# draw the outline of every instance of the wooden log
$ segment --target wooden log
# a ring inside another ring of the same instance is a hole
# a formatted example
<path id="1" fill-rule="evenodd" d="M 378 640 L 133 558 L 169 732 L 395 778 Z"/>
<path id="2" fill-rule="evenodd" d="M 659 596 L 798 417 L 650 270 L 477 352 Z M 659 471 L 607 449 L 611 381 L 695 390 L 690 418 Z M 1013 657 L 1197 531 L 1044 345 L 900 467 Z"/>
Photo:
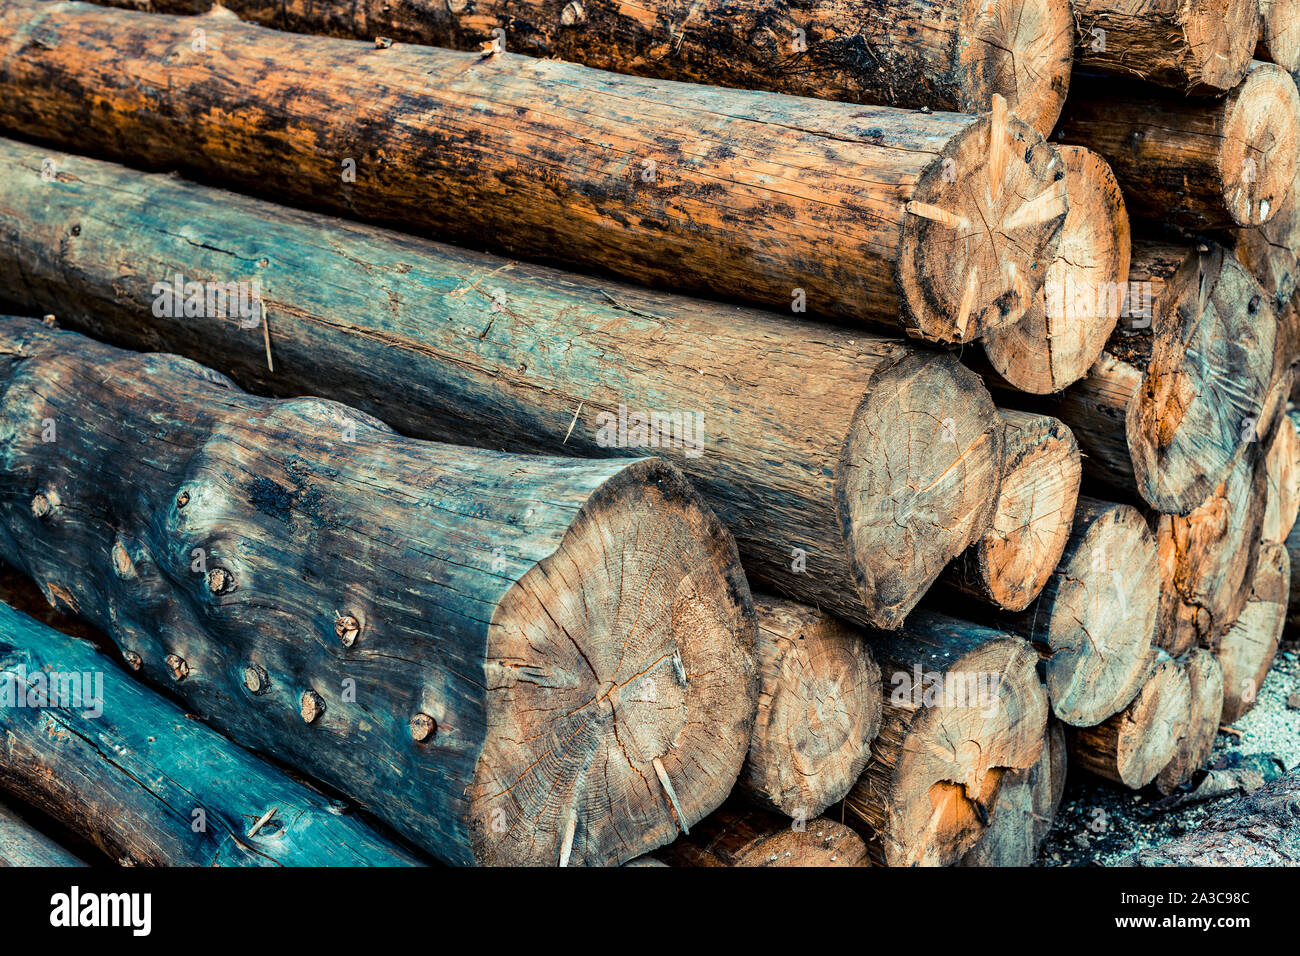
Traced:
<path id="1" fill-rule="evenodd" d="M 1295 821 L 1300 802 L 1300 771 L 1294 769 L 1281 778 L 1231 802 L 1185 835 L 1156 847 L 1140 850 L 1125 861 L 1128 866 L 1226 867 L 1300 865 L 1300 830 Z"/>
<path id="2" fill-rule="evenodd" d="M 1234 253 L 1271 296 L 1279 315 L 1283 312 L 1300 287 L 1300 171 L 1274 217 L 1257 228 L 1242 228 L 1233 231 Z"/>
<path id="3" fill-rule="evenodd" d="M 1224 694 L 1221 723 L 1232 725 L 1253 707 L 1274 660 L 1286 621 L 1287 603 L 1292 584 L 1291 561 L 1285 546 L 1266 541 L 1260 548 L 1257 567 L 1250 587 L 1249 598 L 1240 615 L 1219 641 L 1215 651 L 1223 672 Z"/>
<path id="4" fill-rule="evenodd" d="M 1188 722 L 1191 693 L 1187 675 L 1175 660 L 1162 652 L 1155 670 L 1128 707 L 1095 727 L 1069 729 L 1067 737 L 1071 760 L 1080 767 L 1107 779 L 1133 789 L 1140 789 L 1153 781 L 1174 756 L 1177 743 Z"/>
<path id="5" fill-rule="evenodd" d="M 1189 690 L 1188 719 L 1176 744 L 1173 758 L 1156 776 L 1155 785 L 1163 794 L 1169 794 L 1192 779 L 1193 775 L 1205 766 L 1212 752 L 1217 735 L 1224 702 L 1224 672 L 1213 653 L 1203 648 L 1196 648 L 1179 658 L 1177 662 L 1188 678 Z"/>
<path id="6" fill-rule="evenodd" d="M 176 866 L 417 866 L 412 856 L 355 816 L 345 802 L 333 801 L 236 745 L 135 680 L 89 643 L 63 635 L 0 603 L 0 723 L 7 746 L 0 752 L 0 783 L 125 865 Z"/>
<path id="7" fill-rule="evenodd" d="M 796 603 L 761 596 L 754 601 L 758 624 L 754 648 L 759 680 L 757 715 L 747 758 L 735 791 L 757 805 L 803 821 L 816 817 L 844 797 L 863 771 L 881 720 L 880 672 L 863 635 L 826 614 Z"/>
<path id="8" fill-rule="evenodd" d="M 874 0 L 853 5 L 827 0 L 782 9 L 721 2 L 688 3 L 683 0 L 647 0 L 636 8 L 607 0 L 568 3 L 560 0 L 483 0 L 472 5 L 435 0 L 350 4 L 335 0 L 231 0 L 223 5 L 245 19 L 280 29 L 370 40 L 379 35 L 395 41 L 476 50 L 496 36 L 507 50 L 544 58 L 555 58 L 617 72 L 743 89 L 764 90 L 850 102 L 975 113 L 988 111 L 994 93 L 1006 96 L 1010 108 L 1045 135 L 1052 129 L 1066 95 L 1073 58 L 1074 22 L 1067 0 Z M 194 0 L 134 0 L 116 5 L 193 13 Z"/>
<path id="9" fill-rule="evenodd" d="M 1037 655 L 1027 643 L 1013 635 L 920 610 L 910 616 L 904 630 L 873 635 L 873 651 L 884 675 L 884 710 L 881 731 L 872 745 L 872 760 L 845 800 L 850 820 L 864 834 L 874 861 L 888 865 L 951 865 L 976 844 L 994 817 L 1001 782 L 1006 772 L 1029 769 L 1039 758 L 1046 726 L 1048 703 L 1036 670 Z"/>
<path id="10" fill-rule="evenodd" d="M 750 575 L 769 589 L 862 624 L 895 628 L 948 563 L 988 528 L 1000 481 L 1003 430 L 987 392 L 957 359 L 880 338 L 502 260 L 113 166 L 0 140 L 0 159 L 21 173 L 0 178 L 0 276 L 25 307 L 117 344 L 178 352 L 220 368 L 249 389 L 287 397 L 324 392 L 417 437 L 528 452 L 596 457 L 645 454 L 646 445 L 681 468 L 738 537 Z M 242 328 L 242 319 L 172 313 L 155 305 L 177 275 L 210 289 L 235 279 L 260 282 L 270 328 Z M 95 242 L 65 244 L 69 223 L 85 223 Z M 266 335 L 274 347 L 275 371 L 266 368 Z M 677 424 L 649 432 L 651 415 Z M 375 288 L 383 288 L 388 309 L 375 309 Z M 40 176 L 47 159 L 59 173 L 47 182 Z"/>
<path id="11" fill-rule="evenodd" d="M 34 577 L 53 604 L 75 611 L 110 634 L 131 666 L 172 690 L 219 730 L 348 793 L 419 845 L 450 863 L 616 864 L 667 842 L 723 802 L 744 761 L 755 708 L 752 601 L 730 536 L 675 469 L 657 459 L 590 461 L 522 456 L 415 441 L 348 407 L 318 399 L 279 401 L 248 396 L 219 374 L 176 356 L 128 353 L 30 320 L 0 320 L 0 417 L 10 425 L 0 437 L 0 555 Z"/>
<path id="12" fill-rule="evenodd" d="M 1245 607 L 1260 550 L 1260 539 L 1267 499 L 1267 475 L 1264 456 L 1254 442 L 1224 482 L 1206 502 L 1186 516 L 1162 515 L 1154 518 L 1162 588 L 1156 632 L 1157 644 L 1173 655 L 1180 655 L 1197 645 L 1215 648 Z"/>
<path id="13" fill-rule="evenodd" d="M 84 862 L 44 834 L 32 827 L 5 805 L 0 802 L 0 867 L 85 867 Z"/>
<path id="14" fill-rule="evenodd" d="M 484 55 L 289 34 L 231 20 L 206 19 L 202 52 L 192 50 L 194 20 L 68 3 L 5 0 L 0 6 L 0 33 L 16 37 L 0 59 L 0 127 L 154 168 L 172 168 L 274 197 L 493 248 L 620 274 L 633 280 L 855 321 L 870 320 L 935 341 L 968 341 L 1023 316 L 1054 257 L 1068 204 L 1057 154 L 998 98 L 990 114 L 923 113 L 634 78 L 509 53 Z"/>
<path id="15" fill-rule="evenodd" d="M 1080 496 L 1063 558 L 1036 603 L 1017 616 L 996 615 L 993 622 L 1030 640 L 1046 655 L 1044 669 L 1048 697 L 1055 717 L 1072 726 L 1092 726 L 1126 708 L 1149 677 L 1155 662 L 1155 628 L 1160 599 L 1160 581 L 1156 540 L 1143 516 L 1133 507 Z"/>
<path id="16" fill-rule="evenodd" d="M 857 867 L 870 865 L 866 844 L 851 828 L 823 817 L 810 820 L 794 820 L 754 808 L 728 804 L 703 821 L 689 833 L 655 854 L 671 866 L 706 867 Z"/>
<path id="17" fill-rule="evenodd" d="M 1261 536 L 1263 541 L 1281 543 L 1286 541 L 1300 511 L 1300 433 L 1297 429 L 1300 411 L 1293 409 L 1281 416 L 1267 449 L 1265 463 L 1267 485 L 1265 514 L 1262 523 Z"/>
<path id="18" fill-rule="evenodd" d="M 1005 429 L 1005 455 L 1000 488 L 988 530 L 946 569 L 940 580 L 944 587 L 954 589 L 1009 610 L 1022 610 L 1038 595 L 1058 564 L 1070 534 L 1082 471 L 1078 445 L 1069 429 L 1056 418 L 1002 408 L 998 413 Z"/>
<path id="19" fill-rule="evenodd" d="M 1038 299 L 1020 322 L 987 333 L 982 341 L 986 357 L 997 372 L 1018 390 L 1041 394 L 1056 392 L 1084 377 L 1101 352 L 1116 323 L 1129 272 L 1131 241 L 1127 211 L 1119 186 L 1108 164 L 1097 154 L 1077 146 L 1059 147 L 1070 204 L 1061 235 L 1061 244 Z"/>
<path id="20" fill-rule="evenodd" d="M 1274 62 L 1292 74 L 1300 73 L 1300 2 L 1296 0 L 1259 0 L 1261 17 L 1259 37 L 1255 53 L 1257 59 Z"/>
<path id="21" fill-rule="evenodd" d="M 1071 0 L 1078 27 L 1077 63 L 1086 69 L 1104 71 L 1169 87 L 1184 94 L 1206 94 L 1233 89 L 1243 78 L 1248 68 L 1257 37 L 1259 0 Z"/>
<path id="22" fill-rule="evenodd" d="M 1136 86 L 1129 80 L 1077 77 L 1056 134 L 1064 142 L 1085 146 L 1101 154 L 1110 164 L 1123 188 L 1130 215 L 1170 223 L 1188 231 L 1266 224 L 1282 205 L 1296 174 L 1300 143 L 1300 98 L 1290 74 L 1275 64 L 1253 61 L 1245 79 L 1219 100 L 1188 100 L 1177 94 Z"/>
<path id="23" fill-rule="evenodd" d="M 1057 721 L 1049 719 L 1042 751 L 1038 761 L 1027 771 L 1013 771 L 1004 775 L 991 825 L 977 844 L 962 857 L 959 865 L 966 867 L 1018 867 L 1034 865 L 1043 841 L 1051 828 L 1064 793 L 1068 759 L 1063 726 Z"/>

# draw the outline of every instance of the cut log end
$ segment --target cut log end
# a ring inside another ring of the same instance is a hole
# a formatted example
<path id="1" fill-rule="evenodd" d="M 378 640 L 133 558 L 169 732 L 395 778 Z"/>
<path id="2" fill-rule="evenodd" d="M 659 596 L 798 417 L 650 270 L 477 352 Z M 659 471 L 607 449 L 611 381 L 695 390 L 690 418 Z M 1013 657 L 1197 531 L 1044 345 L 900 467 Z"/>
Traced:
<path id="1" fill-rule="evenodd" d="M 1067 0 L 967 0 L 961 12 L 958 37 L 958 81 L 962 112 L 979 113 L 992 109 L 994 95 L 1004 96 L 1011 111 L 1046 136 L 1056 123 L 1066 96 L 1073 58 L 1074 20 Z"/>
<path id="2" fill-rule="evenodd" d="M 1188 92 L 1222 91 L 1235 87 L 1249 66 L 1259 28 L 1257 0 L 1190 0 L 1181 4 L 1186 44 L 1183 67 L 1188 78 Z"/>
<path id="3" fill-rule="evenodd" d="M 1299 131 L 1300 99 L 1295 82 L 1286 71 L 1274 64 L 1255 62 L 1243 83 L 1230 94 L 1219 156 L 1225 206 L 1235 223 L 1241 226 L 1258 226 L 1268 222 L 1282 205 L 1296 175 L 1300 152 Z"/>
<path id="4" fill-rule="evenodd" d="M 1260 0 L 1259 4 L 1261 15 L 1260 35 L 1256 53 L 1258 59 L 1271 61 L 1292 74 L 1300 73 L 1300 0 Z"/>
<path id="5" fill-rule="evenodd" d="M 1128 279 L 1131 248 L 1129 220 L 1118 182 L 1104 158 L 1081 146 L 1059 146 L 1070 201 L 1057 256 L 1047 271 L 1045 286 L 1021 322 L 989 332 L 983 340 L 984 352 L 997 372 L 1020 391 L 1041 394 L 1053 393 L 1082 378 L 1098 357 L 1118 319 L 1120 294 Z"/>
<path id="6" fill-rule="evenodd" d="M 852 867 L 870 865 L 866 844 L 854 831 L 842 824 L 823 818 L 793 821 L 762 811 L 728 804 L 701 824 L 697 830 L 656 854 L 671 865 L 697 867 Z"/>
<path id="7" fill-rule="evenodd" d="M 1261 536 L 1264 541 L 1281 543 L 1286 541 L 1295 523 L 1300 506 L 1300 431 L 1297 431 L 1296 421 L 1291 412 L 1280 416 L 1267 452 L 1265 462 L 1267 477 L 1267 499 Z"/>
<path id="8" fill-rule="evenodd" d="M 753 651 L 752 604 L 733 543 L 676 470 L 656 460 L 645 460 L 617 474 L 586 503 L 555 552 L 529 570 L 502 600 L 491 623 L 487 653 L 489 679 L 486 741 L 472 790 L 468 814 L 480 858 L 501 865 L 536 860 L 539 846 L 550 845 L 553 860 L 571 843 L 570 864 L 623 862 L 670 840 L 720 805 L 741 768 L 753 724 L 756 684 Z M 619 831 L 618 820 L 636 820 L 641 831 L 634 840 Z M 609 805 L 624 808 L 611 816 Z"/>
<path id="9" fill-rule="evenodd" d="M 1063 170 L 1055 152 L 1032 127 L 1008 112 L 1006 99 L 996 96 L 990 113 L 960 132 L 922 174 L 905 208 L 899 276 L 908 332 L 934 341 L 967 342 L 1021 319 L 1033 303 L 1059 247 L 1061 229 L 1068 207 Z"/>
<path id="10" fill-rule="evenodd" d="M 856 581 L 874 626 L 896 629 L 945 566 L 986 530 L 992 518 L 1003 463 L 1004 435 L 995 407 L 976 376 L 950 356 L 911 356 L 873 375 L 871 392 L 858 410 L 843 449 L 836 484 L 837 509 L 849 548 Z"/>
<path id="11" fill-rule="evenodd" d="M 1157 775 L 1155 784 L 1162 793 L 1169 794 L 1186 782 L 1208 762 L 1218 732 L 1224 700 L 1224 673 L 1213 653 L 1198 647 L 1177 661 L 1188 677 L 1190 695 L 1188 717 L 1183 733 L 1178 739 L 1173 759 Z"/>
<path id="12" fill-rule="evenodd" d="M 1257 228 L 1237 229 L 1234 250 L 1239 260 L 1272 295 L 1274 304 L 1280 314 L 1286 309 L 1300 284 L 1300 169 L 1282 205 L 1268 222 Z"/>
<path id="13" fill-rule="evenodd" d="M 1267 541 L 1260 548 L 1257 568 L 1247 603 L 1241 614 L 1221 639 L 1215 652 L 1222 669 L 1223 689 L 1222 723 L 1231 725 L 1252 708 L 1273 661 L 1286 620 L 1287 606 L 1292 574 L 1289 554 L 1283 545 Z"/>

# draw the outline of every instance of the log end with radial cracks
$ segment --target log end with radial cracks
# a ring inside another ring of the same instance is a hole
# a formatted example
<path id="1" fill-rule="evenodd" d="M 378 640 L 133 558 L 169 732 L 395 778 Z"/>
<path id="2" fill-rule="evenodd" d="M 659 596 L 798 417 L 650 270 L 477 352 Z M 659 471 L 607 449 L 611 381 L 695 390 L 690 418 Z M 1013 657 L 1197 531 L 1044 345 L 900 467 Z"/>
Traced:
<path id="1" fill-rule="evenodd" d="M 1174 756 L 1156 777 L 1156 786 L 1162 793 L 1169 794 L 1188 781 L 1208 762 L 1217 736 L 1224 700 L 1224 677 L 1222 668 L 1213 653 L 1203 648 L 1195 648 L 1177 661 L 1188 677 L 1190 691 L 1188 720 L 1176 745 Z"/>
<path id="2" fill-rule="evenodd" d="M 1073 59 L 1075 21 L 1067 0 L 966 0 L 961 10 L 958 28 L 956 72 L 961 111 L 975 113 L 991 110 L 994 95 L 1004 96 L 1010 109 L 1046 137 L 1058 119 L 1067 94 Z"/>
<path id="3" fill-rule="evenodd" d="M 1003 468 L 1004 434 L 996 409 L 978 377 L 949 355 L 913 354 L 873 375 L 869 394 L 857 411 L 842 450 L 835 483 L 837 511 L 858 589 L 872 625 L 896 629 L 949 562 L 984 533 L 992 520 Z"/>
<path id="4" fill-rule="evenodd" d="M 489 628 L 486 671 L 488 684 L 486 740 L 470 792 L 469 819 L 478 857 L 489 864 L 513 864 L 543 859 L 575 865 L 626 862 L 652 846 L 666 844 L 722 804 L 742 766 L 753 725 L 757 691 L 752 603 L 733 542 L 679 472 L 651 459 L 612 478 L 584 505 L 555 552 L 530 569 L 501 600 Z"/>
<path id="5" fill-rule="evenodd" d="M 1219 642 L 1216 652 L 1223 674 L 1223 703 L 1221 722 L 1231 725 L 1253 707 L 1273 661 L 1286 621 L 1287 606 L 1292 576 L 1290 555 L 1283 545 L 1267 541 L 1261 547 L 1255 576 L 1248 601 L 1240 616 Z"/>
<path id="6" fill-rule="evenodd" d="M 1137 490 L 1152 508 L 1165 514 L 1185 514 L 1205 501 L 1256 439 L 1274 376 L 1274 353 L 1278 332 L 1277 318 L 1267 292 L 1235 257 L 1215 244 L 1188 255 L 1160 294 L 1159 315 L 1141 385 L 1127 412 L 1126 434 Z"/>
<path id="7" fill-rule="evenodd" d="M 1183 34 L 1186 44 L 1183 55 L 1184 71 L 1188 79 L 1187 92 L 1206 93 L 1220 92 L 1237 86 L 1250 63 L 1255 46 L 1253 39 L 1258 33 L 1258 0 L 1182 0 Z"/>
<path id="8" fill-rule="evenodd" d="M 656 854 L 673 866 L 704 867 L 855 867 L 870 865 L 866 844 L 858 834 L 844 824 L 822 817 L 809 820 L 791 820 L 782 816 L 729 802 L 692 832 Z"/>
<path id="9" fill-rule="evenodd" d="M 904 303 L 904 323 L 910 333 L 932 341 L 967 342 L 1020 320 L 1033 303 L 1046 278 L 1047 267 L 1055 259 L 1068 206 L 1064 169 L 1056 153 L 1030 125 L 1010 114 L 1005 97 L 995 95 L 991 112 L 958 133 L 921 175 L 906 204 L 897 280 Z"/>
<path id="10" fill-rule="evenodd" d="M 1058 146 L 1070 203 L 1057 255 L 1048 269 L 1043 289 L 1021 322 L 988 333 L 981 344 L 993 368 L 1018 390 L 1038 394 L 1055 393 L 1084 377 L 1102 350 L 1118 319 L 1120 294 L 1128 280 L 1131 251 L 1131 233 L 1126 207 L 1113 171 L 1101 156 L 1081 146 Z"/>
<path id="11" fill-rule="evenodd" d="M 1276 64 L 1254 61 L 1245 80 L 1228 95 L 1218 159 L 1225 206 L 1237 226 L 1254 227 L 1269 222 L 1283 204 L 1296 176 L 1300 152 L 1300 94 L 1290 74 Z"/>
<path id="12" fill-rule="evenodd" d="M 1272 61 L 1292 74 L 1300 73 L 1300 0 L 1260 0 L 1259 5 L 1261 14 L 1260 33 L 1255 55 L 1256 59 Z"/>

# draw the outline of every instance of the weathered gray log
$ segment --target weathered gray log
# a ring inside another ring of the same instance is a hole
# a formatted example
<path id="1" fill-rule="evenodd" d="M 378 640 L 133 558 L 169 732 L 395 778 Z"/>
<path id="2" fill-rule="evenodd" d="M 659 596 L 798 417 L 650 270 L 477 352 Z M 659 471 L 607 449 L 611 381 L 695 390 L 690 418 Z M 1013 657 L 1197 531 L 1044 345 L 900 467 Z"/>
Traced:
<path id="1" fill-rule="evenodd" d="M 0 802 L 0 867 L 85 867 L 84 862 L 42 833 L 32 827 L 6 806 Z M 0 641 L 4 633 L 0 632 Z"/>
<path id="2" fill-rule="evenodd" d="M 756 809 L 728 804 L 669 846 L 657 852 L 656 856 L 673 866 L 708 867 L 850 867 L 871 865 L 863 839 L 850 828 L 824 817 L 808 820 L 788 818 Z"/>
<path id="3" fill-rule="evenodd" d="M 1282 204 L 1295 177 L 1300 156 L 1300 96 L 1290 75 L 1276 64 L 1252 61 L 1246 77 L 1225 96 L 1217 99 L 1188 99 L 1180 94 L 1134 84 L 1131 80 L 1076 76 L 1056 134 L 1062 142 L 1084 146 L 1102 155 L 1116 172 L 1132 217 L 1171 223 L 1187 231 L 1256 226 L 1268 222 Z"/>
<path id="4" fill-rule="evenodd" d="M 1196 772 L 1204 767 L 1212 752 L 1220 723 L 1224 702 L 1224 673 L 1215 655 L 1207 649 L 1196 648 L 1179 658 L 1177 662 L 1188 678 L 1189 690 L 1188 719 L 1176 744 L 1173 757 L 1155 778 L 1155 785 L 1162 793 L 1169 794 L 1190 780 Z"/>
<path id="5" fill-rule="evenodd" d="M 1185 835 L 1156 847 L 1141 850 L 1125 861 L 1128 865 L 1148 867 L 1161 866 L 1241 867 L 1248 866 L 1300 866 L 1300 770 L 1294 769 L 1283 777 L 1232 802 Z"/>
<path id="6" fill-rule="evenodd" d="M 811 607 L 768 597 L 757 597 L 755 603 L 758 625 L 754 644 L 759 680 L 757 715 L 747 758 L 735 791 L 760 806 L 803 821 L 819 815 L 848 792 L 864 768 L 881 721 L 881 676 L 864 634 Z"/>
<path id="7" fill-rule="evenodd" d="M 1027 771 L 1012 771 L 1004 775 L 991 825 L 973 848 L 962 857 L 959 865 L 966 867 L 992 866 L 1005 867 L 1031 866 L 1037 858 L 1040 846 L 1050 830 L 1063 795 L 1068 763 L 1064 729 L 1058 721 L 1049 719 L 1042 752 L 1037 762 Z"/>
<path id="8" fill-rule="evenodd" d="M 0 783 L 125 865 L 184 866 L 416 866 L 412 856 L 355 816 L 346 802 L 331 800 L 236 745 L 135 680 L 89 643 L 60 633 L 0 603 L 0 731 L 6 743 L 0 750 Z"/>
<path id="9" fill-rule="evenodd" d="M 1261 544 L 1256 571 L 1251 581 L 1248 599 L 1239 617 L 1219 640 L 1215 652 L 1223 671 L 1224 694 L 1220 722 L 1231 725 L 1252 708 L 1272 665 L 1286 621 L 1287 602 L 1292 582 L 1292 567 L 1286 547 L 1272 542 Z"/>
<path id="10" fill-rule="evenodd" d="M 1053 260 L 1068 203 L 1054 151 L 998 97 L 990 115 L 916 112 L 629 77 L 508 53 L 485 55 L 282 33 L 232 19 L 207 19 L 196 50 L 193 20 L 69 3 L 2 0 L 0 34 L 15 38 L 0 51 L 0 128 L 154 168 L 176 169 L 290 201 L 524 255 L 613 272 L 636 281 L 856 321 L 870 320 L 938 341 L 969 341 L 1024 314 Z"/>
<path id="11" fill-rule="evenodd" d="M 323 392 L 418 437 L 520 451 L 597 457 L 657 453 L 681 468 L 738 538 L 749 575 L 769 589 L 865 625 L 896 627 L 947 564 L 988 528 L 1000 480 L 1003 431 L 988 393 L 957 359 L 886 339 L 505 261 L 326 217 L 289 211 L 256 200 L 0 140 L 0 162 L 14 174 L 0 177 L 0 281 L 27 308 L 121 345 L 183 353 L 229 373 L 245 388 L 287 397 Z M 236 280 L 260 284 L 276 369 L 268 372 L 264 327 L 206 309 L 191 317 L 156 306 L 177 275 L 210 290 Z M 69 223 L 93 242 L 70 238 Z M 377 288 L 387 308 L 374 307 Z"/>
<path id="12" fill-rule="evenodd" d="M 218 729 L 353 796 L 413 841 L 451 863 L 618 864 L 666 842 L 721 804 L 740 772 L 756 708 L 752 601 L 730 536 L 675 469 L 656 459 L 590 461 L 523 456 L 415 441 L 344 405 L 317 399 L 279 401 L 245 395 L 225 377 L 177 356 L 128 353 L 29 319 L 0 320 L 0 555 L 36 579 L 51 603 L 80 614 L 110 634 L 131 666 L 168 687 Z"/>
<path id="13" fill-rule="evenodd" d="M 994 817 L 1000 786 L 1005 773 L 1032 768 L 1041 753 L 1048 712 L 1046 696 L 1036 670 L 1038 656 L 1026 642 L 1009 634 L 921 610 L 911 615 L 902 631 L 873 634 L 872 647 L 883 674 L 884 715 L 866 770 L 844 801 L 849 822 L 862 831 L 875 862 L 890 865 L 951 865 L 974 846 Z"/>

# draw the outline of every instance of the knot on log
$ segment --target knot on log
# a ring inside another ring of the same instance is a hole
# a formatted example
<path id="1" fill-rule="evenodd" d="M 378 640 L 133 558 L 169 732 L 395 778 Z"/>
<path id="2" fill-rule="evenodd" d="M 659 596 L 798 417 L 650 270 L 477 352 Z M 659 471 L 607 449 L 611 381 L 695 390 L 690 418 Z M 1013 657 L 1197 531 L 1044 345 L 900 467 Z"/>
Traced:
<path id="1" fill-rule="evenodd" d="M 133 671 L 139 671 L 142 666 L 142 659 L 140 655 L 134 651 L 130 650 L 123 650 L 123 657 L 129 668 Z"/>
<path id="2" fill-rule="evenodd" d="M 413 740 L 418 743 L 427 741 L 436 731 L 436 721 L 428 715 L 423 713 L 418 713 L 410 720 L 410 731 Z"/>
<path id="3" fill-rule="evenodd" d="M 33 516 L 39 519 L 44 519 L 57 511 L 61 502 L 58 493 L 51 488 L 46 491 L 37 493 L 32 500 L 31 509 Z"/>
<path id="4" fill-rule="evenodd" d="M 359 635 L 361 625 L 357 618 L 351 615 L 342 615 L 335 611 L 334 631 L 344 647 L 352 647 Z"/>
<path id="5" fill-rule="evenodd" d="M 209 591 L 214 595 L 221 595 L 235 591 L 237 584 L 233 575 L 225 568 L 215 567 L 208 571 L 206 580 Z"/>
<path id="6" fill-rule="evenodd" d="M 264 668 L 256 664 L 251 664 L 246 667 L 244 674 L 244 686 L 254 695 L 262 695 L 269 689 L 270 683 L 268 675 Z"/>
<path id="7" fill-rule="evenodd" d="M 171 676 L 175 681 L 180 682 L 184 680 L 190 674 L 190 669 L 188 663 L 182 658 L 174 654 L 166 656 L 165 662 Z"/>
<path id="8" fill-rule="evenodd" d="M 300 704 L 300 711 L 303 721 L 309 724 L 314 723 L 325 711 L 326 707 L 324 699 L 314 691 L 308 690 L 301 695 Z"/>

